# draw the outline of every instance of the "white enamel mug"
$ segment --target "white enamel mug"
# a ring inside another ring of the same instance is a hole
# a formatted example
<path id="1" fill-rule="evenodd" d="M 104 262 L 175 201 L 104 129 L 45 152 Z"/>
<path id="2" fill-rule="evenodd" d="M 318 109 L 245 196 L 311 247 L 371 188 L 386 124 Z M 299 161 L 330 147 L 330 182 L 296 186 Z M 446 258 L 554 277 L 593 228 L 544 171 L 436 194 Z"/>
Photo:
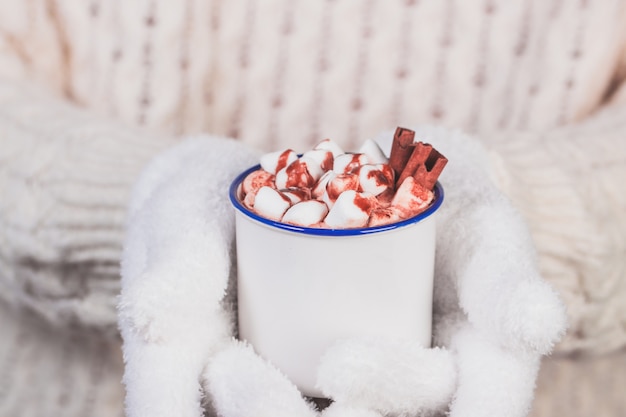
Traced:
<path id="1" fill-rule="evenodd" d="M 324 397 L 316 385 L 316 372 L 321 355 L 338 339 L 356 337 L 411 338 L 426 347 L 431 347 L 432 305 L 435 246 L 435 214 L 443 200 L 443 189 L 438 182 L 434 190 L 434 199 L 427 210 L 412 218 L 393 224 L 369 228 L 349 229 L 326 229 L 299 227 L 266 219 L 248 210 L 240 201 L 240 184 L 247 175 L 257 169 L 258 165 L 239 175 L 230 187 L 230 199 L 236 210 L 236 229 L 238 312 L 239 337 L 252 345 L 257 353 L 282 371 L 307 397 Z"/>

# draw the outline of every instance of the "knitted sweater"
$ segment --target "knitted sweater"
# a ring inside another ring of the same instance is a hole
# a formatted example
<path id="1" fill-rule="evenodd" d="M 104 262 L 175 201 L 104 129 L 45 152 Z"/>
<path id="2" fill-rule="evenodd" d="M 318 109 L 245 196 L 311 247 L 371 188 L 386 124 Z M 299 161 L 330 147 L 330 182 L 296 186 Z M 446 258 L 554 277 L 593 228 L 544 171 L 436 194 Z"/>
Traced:
<path id="1" fill-rule="evenodd" d="M 117 2 L 63 0 L 25 3 L 6 0 L 0 3 L 0 73 L 9 80 L 27 80 L 103 116 L 150 128 L 160 134 L 134 133 L 63 110 L 56 104 L 29 99 L 19 88 L 3 86 L 1 101 L 2 156 L 0 185 L 14 197 L 1 203 L 3 284 L 13 287 L 4 297 L 19 297 L 48 316 L 71 316 L 84 323 L 114 324 L 112 294 L 116 292 L 122 220 L 129 186 L 146 159 L 170 143 L 170 138 L 201 131 L 230 136 L 265 150 L 287 147 L 302 150 L 327 136 L 349 149 L 383 129 L 418 123 L 434 123 L 467 129 L 488 143 L 501 174 L 497 180 L 528 218 L 541 256 L 544 275 L 561 290 L 568 304 L 571 328 L 559 350 L 611 350 L 625 343 L 626 306 L 617 300 L 626 292 L 626 202 L 620 183 L 626 176 L 626 123 L 626 88 L 619 90 L 626 61 L 626 3 L 573 1 L 379 1 L 333 0 L 310 2 L 285 0 L 232 2 L 212 0 Z"/>
<path id="2" fill-rule="evenodd" d="M 544 275 L 562 294 L 569 308 L 570 328 L 558 351 L 608 352 L 626 344 L 626 228 L 626 198 L 621 187 L 626 175 L 626 97 L 626 1 L 601 2 L 516 0 L 422 1 L 345 0 L 295 1 L 144 0 L 139 2 L 58 0 L 22 2 L 0 1 L 0 194 L 0 230 L 0 297 L 11 304 L 26 305 L 56 323 L 78 323 L 115 329 L 114 298 L 118 291 L 118 265 L 127 199 L 132 183 L 149 158 L 183 136 L 203 132 L 227 135 L 264 150 L 290 147 L 300 151 L 328 136 L 349 150 L 381 130 L 420 123 L 434 123 L 467 130 L 485 142 L 490 150 L 498 184 L 526 215 L 538 248 Z"/>

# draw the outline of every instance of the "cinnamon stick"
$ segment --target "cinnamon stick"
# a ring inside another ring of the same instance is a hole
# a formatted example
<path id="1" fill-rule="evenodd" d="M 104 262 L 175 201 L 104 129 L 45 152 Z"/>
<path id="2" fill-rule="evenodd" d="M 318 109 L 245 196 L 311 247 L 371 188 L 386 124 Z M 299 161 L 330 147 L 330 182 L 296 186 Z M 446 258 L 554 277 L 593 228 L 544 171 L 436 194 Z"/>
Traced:
<path id="1" fill-rule="evenodd" d="M 433 149 L 431 145 L 419 142 L 412 145 L 412 153 L 411 153 L 408 160 L 405 165 L 400 174 L 397 178 L 396 185 L 399 186 L 407 177 L 414 176 L 419 166 L 424 165 L 428 159 L 430 154 Z"/>
<path id="2" fill-rule="evenodd" d="M 424 163 L 418 166 L 412 176 L 415 180 L 426 188 L 432 190 L 440 175 L 449 160 L 437 151 L 437 150 L 431 147 L 430 153 Z"/>
<path id="3" fill-rule="evenodd" d="M 414 143 L 415 132 L 406 128 L 398 127 L 395 131 L 388 163 L 389 165 L 394 171 L 396 178 L 398 178 L 402 172 L 413 151 L 413 146 L 410 146 Z"/>

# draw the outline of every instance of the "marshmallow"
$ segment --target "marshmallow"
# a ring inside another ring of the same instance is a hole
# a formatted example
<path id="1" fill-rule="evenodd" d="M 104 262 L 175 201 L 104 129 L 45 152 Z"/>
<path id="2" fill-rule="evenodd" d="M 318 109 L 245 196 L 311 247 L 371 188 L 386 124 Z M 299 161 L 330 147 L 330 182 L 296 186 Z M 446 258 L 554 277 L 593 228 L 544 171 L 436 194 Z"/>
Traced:
<path id="1" fill-rule="evenodd" d="M 377 196 L 387 190 L 388 188 L 393 186 L 394 172 L 388 165 L 380 164 L 375 165 L 367 164 L 360 167 L 358 171 L 359 183 L 361 187 L 362 191 L 370 193 Z"/>
<path id="2" fill-rule="evenodd" d="M 254 201 L 254 211 L 259 215 L 269 219 L 279 221 L 285 212 L 291 205 L 290 199 L 278 191 L 270 187 L 265 186 L 260 188 L 256 194 Z"/>
<path id="3" fill-rule="evenodd" d="M 242 182 L 242 190 L 245 195 L 251 192 L 259 189 L 264 186 L 273 187 L 274 183 L 274 176 L 270 173 L 263 170 L 256 170 L 248 175 Z"/>
<path id="4" fill-rule="evenodd" d="M 415 181 L 413 177 L 407 177 L 398 188 L 394 197 L 391 202 L 391 206 L 399 213 L 402 218 L 408 218 L 416 215 L 428 207 L 434 196 L 433 192 L 423 186 L 419 183 Z"/>
<path id="5" fill-rule="evenodd" d="M 282 218 L 282 222 L 305 227 L 316 226 L 324 219 L 328 212 L 328 208 L 325 203 L 315 200 L 309 200 L 307 201 L 303 201 L 293 205 L 286 211 Z"/>
<path id="6" fill-rule="evenodd" d="M 251 210 L 253 210 L 256 195 L 258 191 L 259 190 L 253 190 L 246 194 L 242 201 L 245 207 L 246 207 Z"/>
<path id="7" fill-rule="evenodd" d="M 289 165 L 293 162 L 298 159 L 297 155 L 294 151 L 290 149 L 286 149 L 286 150 L 268 153 L 261 156 L 260 160 L 260 164 L 263 169 L 268 172 L 274 175 L 279 171 Z"/>
<path id="8" fill-rule="evenodd" d="M 325 219 L 325 224 L 331 228 L 354 228 L 367 226 L 370 213 L 376 205 L 375 197 L 367 193 L 359 193 L 354 190 L 349 190 L 342 193 L 337 199 Z"/>
<path id="9" fill-rule="evenodd" d="M 303 156 L 299 160 L 301 164 L 303 164 L 306 166 L 307 170 L 313 179 L 314 181 L 311 186 L 321 178 L 325 171 L 317 160 L 309 156 Z"/>
<path id="10" fill-rule="evenodd" d="M 378 200 L 379 206 L 385 207 L 389 207 L 393 198 L 395 195 L 396 190 L 392 187 L 390 187 L 382 193 L 376 196 L 377 200 Z"/>
<path id="11" fill-rule="evenodd" d="M 290 188 L 286 189 L 279 190 L 282 194 L 289 198 L 292 204 L 311 199 L 311 190 L 308 188 Z"/>
<path id="12" fill-rule="evenodd" d="M 372 227 L 376 226 L 387 225 L 402 220 L 402 218 L 398 210 L 392 207 L 378 207 L 371 212 L 368 224 L 368 227 Z"/>
<path id="13" fill-rule="evenodd" d="M 327 183 L 338 175 L 333 171 L 327 171 L 318 181 L 314 187 L 311 192 L 311 197 L 316 199 L 320 199 L 326 190 Z"/>
<path id="14" fill-rule="evenodd" d="M 298 159 L 279 171 L 276 175 L 275 182 L 276 188 L 280 189 L 287 188 L 302 188 L 306 187 L 310 188 L 314 185 L 321 175 L 321 168 L 315 166 L 316 164 L 305 159 Z M 313 171 L 313 176 L 311 171 Z"/>
<path id="15" fill-rule="evenodd" d="M 388 159 L 383 152 L 377 143 L 371 139 L 367 139 L 360 148 L 358 152 L 366 155 L 370 161 L 370 163 L 377 164 L 388 164 Z"/>
<path id="16" fill-rule="evenodd" d="M 335 157 L 344 153 L 343 149 L 337 144 L 329 139 L 325 139 L 317 144 L 313 149 L 316 150 L 327 150 L 332 152 L 334 158 Z"/>
<path id="17" fill-rule="evenodd" d="M 331 151 L 322 149 L 316 149 L 305 152 L 302 157 L 316 162 L 323 172 L 327 172 L 333 168 L 334 155 Z"/>
<path id="18" fill-rule="evenodd" d="M 340 173 L 351 173 L 360 166 L 370 163 L 369 159 L 366 154 L 358 153 L 347 153 L 335 157 L 333 165 L 333 171 Z"/>
<path id="19" fill-rule="evenodd" d="M 328 181 L 326 185 L 325 190 L 322 196 L 322 199 L 330 208 L 341 194 L 348 190 L 352 190 L 356 191 L 359 190 L 359 180 L 357 174 L 338 174 Z"/>

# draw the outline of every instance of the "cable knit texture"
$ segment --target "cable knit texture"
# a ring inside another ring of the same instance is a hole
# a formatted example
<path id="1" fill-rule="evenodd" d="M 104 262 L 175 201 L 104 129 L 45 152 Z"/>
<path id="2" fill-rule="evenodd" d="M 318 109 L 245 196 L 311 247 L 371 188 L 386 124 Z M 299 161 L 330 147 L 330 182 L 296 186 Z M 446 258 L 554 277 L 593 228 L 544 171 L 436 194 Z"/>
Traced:
<path id="1" fill-rule="evenodd" d="M 10 303 L 27 305 L 57 323 L 78 323 L 91 326 L 105 326 L 115 335 L 116 320 L 115 298 L 119 291 L 119 263 L 127 201 L 132 183 L 147 160 L 157 151 L 172 142 L 92 116 L 85 112 L 29 89 L 0 84 L 0 136 L 3 144 L 0 148 L 0 194 L 11 198 L 0 198 L 0 287 L 0 297 Z"/>
<path id="2" fill-rule="evenodd" d="M 118 340 L 103 336 L 100 332 L 81 328 L 54 329 L 38 315 L 0 304 L 0 327 L 2 331 L 2 342 L 0 346 L 0 415 L 16 417 L 86 417 L 124 417 L 123 404 L 124 389 L 120 380 L 123 364 Z"/>
<path id="3" fill-rule="evenodd" d="M 570 326 L 566 339 L 559 345 L 561 351 L 609 352 L 623 346 L 626 341 L 626 306 L 623 301 L 626 293 L 626 196 L 623 192 L 623 181 L 626 177 L 626 155 L 623 138 L 626 131 L 626 102 L 605 110 L 589 121 L 555 130 L 545 135 L 533 135 L 513 133 L 491 138 L 488 142 L 501 158 L 495 165 L 501 167 L 500 185 L 521 209 L 530 225 L 535 243 L 542 256 L 540 260 L 542 272 L 559 289 L 568 306 Z"/>

